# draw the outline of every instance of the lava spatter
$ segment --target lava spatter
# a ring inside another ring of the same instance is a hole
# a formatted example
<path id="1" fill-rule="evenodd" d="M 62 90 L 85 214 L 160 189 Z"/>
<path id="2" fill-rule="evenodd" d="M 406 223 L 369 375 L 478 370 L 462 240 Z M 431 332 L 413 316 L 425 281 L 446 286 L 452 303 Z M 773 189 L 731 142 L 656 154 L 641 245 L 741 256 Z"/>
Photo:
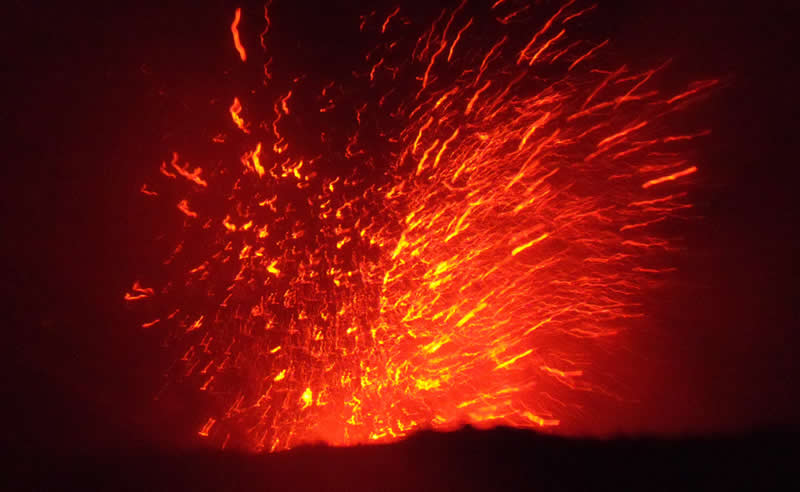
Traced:
<path id="1" fill-rule="evenodd" d="M 464 423 L 541 428 L 557 428 L 581 391 L 609 391 L 593 379 L 592 348 L 599 341 L 622 336 L 629 320 L 646 316 L 640 304 L 653 282 L 672 271 L 669 254 L 679 246 L 652 227 L 690 209 L 685 189 L 698 169 L 686 147 L 708 129 L 673 135 L 662 121 L 717 85 L 716 80 L 696 81 L 676 92 L 661 91 L 655 81 L 668 64 L 637 70 L 602 56 L 611 43 L 576 40 L 575 21 L 596 9 L 571 0 L 550 11 L 500 1 L 482 8 L 461 1 L 430 19 L 411 19 L 402 5 L 354 19 L 354 27 L 380 39 L 348 79 L 316 83 L 299 76 L 282 87 L 272 74 L 291 69 L 274 64 L 268 37 L 278 22 L 266 9 L 262 35 L 239 37 L 240 8 L 230 29 L 241 63 L 255 63 L 252 53 L 260 44 L 264 59 L 264 86 L 273 91 L 271 107 L 249 103 L 251 93 L 238 94 L 228 109 L 230 126 L 201 146 L 221 147 L 230 157 L 217 165 L 198 167 L 180 164 L 180 148 L 141 191 L 151 200 L 164 200 L 165 213 L 183 214 L 184 235 L 162 266 L 172 281 L 149 289 L 136 282 L 124 299 L 153 307 L 142 327 L 164 330 L 183 354 L 169 373 L 169 386 L 186 385 L 209 398 L 196 434 L 219 445 L 274 452 L 317 439 L 336 445 L 396 439 L 422 427 L 447 428 Z M 298 121 L 321 131 L 299 135 Z"/>

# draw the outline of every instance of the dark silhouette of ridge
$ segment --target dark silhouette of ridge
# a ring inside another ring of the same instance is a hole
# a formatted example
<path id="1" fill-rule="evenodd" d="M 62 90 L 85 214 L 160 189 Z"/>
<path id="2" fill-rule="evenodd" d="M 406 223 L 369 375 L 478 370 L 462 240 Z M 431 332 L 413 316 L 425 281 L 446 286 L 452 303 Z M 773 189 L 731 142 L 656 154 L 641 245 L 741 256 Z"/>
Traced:
<path id="1" fill-rule="evenodd" d="M 622 437 L 612 439 L 566 438 L 507 428 L 480 431 L 469 427 L 450 433 L 422 431 L 403 441 L 390 444 L 337 448 L 320 445 L 304 446 L 270 456 L 214 451 L 175 453 L 144 450 L 75 456 L 21 454 L 11 459 L 15 472 L 10 490 L 151 490 L 191 491 L 310 490 L 352 491 L 395 490 L 467 491 L 478 490 L 670 490 L 798 490 L 792 450 L 800 434 L 794 431 L 765 431 L 736 435 L 674 438 Z"/>

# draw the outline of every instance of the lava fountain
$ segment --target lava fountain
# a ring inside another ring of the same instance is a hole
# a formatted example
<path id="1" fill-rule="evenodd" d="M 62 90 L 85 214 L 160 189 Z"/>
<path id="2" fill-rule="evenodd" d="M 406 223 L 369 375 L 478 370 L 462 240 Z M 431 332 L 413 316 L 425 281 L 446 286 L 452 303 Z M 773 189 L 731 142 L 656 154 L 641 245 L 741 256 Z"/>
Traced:
<path id="1" fill-rule="evenodd" d="M 207 398 L 198 435 L 218 446 L 274 451 L 317 440 L 339 445 L 396 439 L 421 428 L 450 428 L 463 423 L 556 429 L 583 392 L 614 392 L 592 378 L 592 348 L 624 336 L 632 319 L 646 316 L 641 303 L 650 289 L 669 276 L 671 256 L 681 242 L 660 232 L 658 224 L 686 216 L 687 188 L 697 171 L 686 145 L 709 130 L 671 131 L 670 117 L 706 94 L 717 80 L 694 81 L 675 91 L 654 87 L 668 62 L 644 69 L 609 61 L 610 40 L 577 40 L 570 34 L 597 6 L 571 1 L 549 8 L 502 0 L 480 7 L 461 1 L 423 20 L 406 15 L 403 6 L 364 14 L 352 27 L 375 42 L 345 81 L 282 76 L 270 53 L 270 3 L 257 20 L 238 9 L 230 13 L 231 57 L 244 66 L 258 66 L 261 83 L 225 104 L 230 124 L 192 149 L 174 149 L 141 189 L 142 199 L 159 201 L 165 213 L 182 217 L 182 227 L 161 267 L 165 280 L 139 278 L 123 298 L 137 307 L 143 329 L 160 330 L 182 354 L 170 370 L 166 392 L 179 385 Z M 255 35 L 240 28 L 248 19 L 251 29 L 258 19 L 264 30 Z M 198 166 L 186 162 L 185 153 L 209 156 Z"/>

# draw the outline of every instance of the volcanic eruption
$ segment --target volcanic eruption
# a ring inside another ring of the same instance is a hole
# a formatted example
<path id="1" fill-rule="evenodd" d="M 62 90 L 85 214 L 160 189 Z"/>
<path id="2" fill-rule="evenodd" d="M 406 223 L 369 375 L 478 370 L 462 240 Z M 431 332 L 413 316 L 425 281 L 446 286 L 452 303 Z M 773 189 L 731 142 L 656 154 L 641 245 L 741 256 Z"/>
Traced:
<path id="1" fill-rule="evenodd" d="M 169 370 L 165 393 L 182 387 L 202 396 L 204 423 L 195 432 L 216 446 L 275 452 L 318 439 L 336 446 L 395 439 L 422 428 L 446 429 L 463 424 L 558 429 L 577 417 L 574 409 L 585 392 L 616 394 L 592 365 L 592 353 L 625 337 L 632 320 L 648 317 L 642 301 L 655 286 L 669 279 L 672 257 L 682 241 L 659 226 L 685 217 L 691 207 L 687 190 L 698 170 L 690 144 L 711 131 L 707 128 L 679 129 L 675 117 L 718 84 L 717 80 L 689 81 L 679 88 L 661 88 L 658 78 L 669 69 L 669 59 L 645 68 L 613 57 L 613 40 L 577 37 L 597 6 L 576 1 L 535 6 L 509 0 L 482 5 L 464 0 L 428 15 L 411 15 L 404 5 L 365 13 L 347 26 L 367 39 L 363 56 L 349 77 L 332 81 L 292 73 L 288 59 L 270 51 L 271 3 L 260 12 L 237 9 L 219 23 L 231 26 L 231 60 L 260 75 L 259 84 L 214 107 L 229 118 L 212 136 L 197 135 L 191 148 L 173 148 L 140 191 L 182 227 L 156 241 L 168 250 L 158 275 L 134 279 L 124 301 L 133 304 L 142 329 L 157 330 L 182 354 Z"/>

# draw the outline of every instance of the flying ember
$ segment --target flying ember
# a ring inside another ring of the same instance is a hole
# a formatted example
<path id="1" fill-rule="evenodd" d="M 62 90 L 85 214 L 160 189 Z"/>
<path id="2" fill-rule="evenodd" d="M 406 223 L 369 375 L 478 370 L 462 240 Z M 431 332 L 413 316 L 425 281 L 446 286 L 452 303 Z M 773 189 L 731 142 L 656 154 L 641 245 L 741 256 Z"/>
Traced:
<path id="1" fill-rule="evenodd" d="M 576 40 L 577 27 L 598 7 L 573 0 L 552 7 L 500 0 L 484 6 L 461 1 L 424 19 L 407 13 L 403 5 L 353 18 L 352 29 L 372 42 L 350 76 L 340 80 L 283 76 L 293 71 L 270 49 L 271 3 L 261 11 L 237 9 L 219 23 L 230 26 L 232 63 L 259 68 L 260 84 L 216 106 L 228 124 L 193 148 L 172 149 L 141 190 L 143 200 L 157 201 L 181 226 L 161 268 L 163 276 L 137 278 L 124 301 L 138 305 L 143 329 L 161 330 L 182 354 L 169 371 L 167 388 L 190 388 L 205 401 L 196 434 L 217 446 L 273 452 L 318 439 L 337 446 L 396 439 L 422 428 L 451 428 L 463 423 L 554 429 L 575 415 L 569 409 L 583 392 L 611 392 L 594 378 L 591 353 L 598 344 L 624 337 L 632 319 L 647 317 L 641 304 L 649 289 L 669 275 L 671 255 L 680 242 L 659 232 L 659 224 L 683 216 L 691 206 L 686 189 L 699 170 L 686 145 L 710 132 L 703 128 L 674 133 L 668 119 L 715 87 L 717 80 L 694 81 L 677 90 L 661 90 L 656 83 L 668 63 L 643 68 L 612 61 L 613 39 Z"/>

